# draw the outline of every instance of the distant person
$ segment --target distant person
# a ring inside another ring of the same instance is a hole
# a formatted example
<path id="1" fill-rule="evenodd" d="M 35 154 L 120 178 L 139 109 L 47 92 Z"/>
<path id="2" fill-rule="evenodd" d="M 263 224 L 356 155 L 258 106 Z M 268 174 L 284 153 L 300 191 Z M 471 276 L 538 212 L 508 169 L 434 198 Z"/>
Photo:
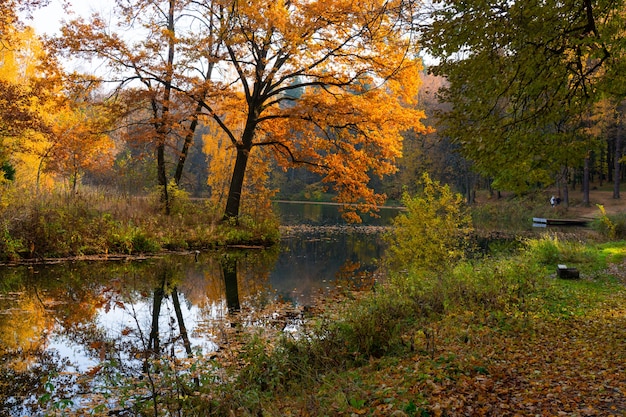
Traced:
<path id="1" fill-rule="evenodd" d="M 550 199 L 550 203 L 552 207 L 555 207 L 557 203 L 557 199 L 553 194 Z"/>

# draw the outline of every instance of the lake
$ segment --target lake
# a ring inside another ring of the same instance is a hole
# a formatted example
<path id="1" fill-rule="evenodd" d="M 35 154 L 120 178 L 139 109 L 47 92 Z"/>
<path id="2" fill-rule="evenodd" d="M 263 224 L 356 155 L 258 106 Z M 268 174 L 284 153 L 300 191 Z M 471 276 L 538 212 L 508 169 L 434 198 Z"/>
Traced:
<path id="1" fill-rule="evenodd" d="M 25 416 L 41 413 L 40 404 L 74 408 L 82 406 L 85 394 L 109 385 L 112 380 L 140 375 L 145 369 L 147 359 L 166 353 L 172 357 L 185 358 L 209 354 L 228 348 L 230 330 L 238 326 L 273 326 L 279 331 L 295 332 L 317 297 L 328 297 L 333 291 L 356 288 L 371 288 L 380 273 L 377 266 L 384 253 L 380 226 L 347 227 L 341 220 L 336 206 L 284 203 L 280 210 L 283 223 L 293 225 L 284 228 L 282 242 L 275 248 L 238 251 L 172 254 L 132 261 L 80 262 L 0 268 L 0 415 Z M 108 401 L 117 401 L 108 393 Z"/>

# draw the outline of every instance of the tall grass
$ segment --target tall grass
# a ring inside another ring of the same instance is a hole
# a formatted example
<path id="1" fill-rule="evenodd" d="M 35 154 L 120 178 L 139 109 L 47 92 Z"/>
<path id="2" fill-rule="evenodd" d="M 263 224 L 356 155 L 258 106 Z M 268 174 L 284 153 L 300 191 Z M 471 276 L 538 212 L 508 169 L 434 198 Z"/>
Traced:
<path id="1" fill-rule="evenodd" d="M 626 213 L 621 213 L 610 215 L 606 213 L 606 211 L 602 205 L 598 205 L 601 215 L 598 219 L 594 221 L 593 226 L 597 231 L 607 238 L 615 240 L 626 239 Z"/>
<path id="2" fill-rule="evenodd" d="M 163 215 L 156 195 L 145 197 L 131 197 L 118 194 L 102 189 L 82 189 L 79 195 L 62 191 L 48 191 L 36 193 L 6 187 L 0 200 L 0 261 L 13 261 L 25 258 L 67 257 L 88 255 L 153 253 L 163 249 L 178 250 L 209 248 L 226 244 L 252 242 L 262 244 L 270 244 L 278 239 L 278 226 L 271 213 L 260 219 L 245 218 L 237 225 L 221 224 L 218 210 L 207 203 L 193 201 L 182 191 L 175 192 L 170 216 Z"/>

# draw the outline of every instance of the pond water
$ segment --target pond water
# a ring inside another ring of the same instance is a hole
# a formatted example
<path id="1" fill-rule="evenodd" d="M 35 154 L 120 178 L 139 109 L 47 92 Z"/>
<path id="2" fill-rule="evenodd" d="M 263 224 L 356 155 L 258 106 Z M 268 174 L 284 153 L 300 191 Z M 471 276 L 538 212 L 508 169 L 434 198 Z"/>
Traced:
<path id="1" fill-rule="evenodd" d="M 185 358 L 218 351 L 228 345 L 228 328 L 243 322 L 251 326 L 277 326 L 282 331 L 296 330 L 309 306 L 313 305 L 316 297 L 325 296 L 337 288 L 371 286 L 377 276 L 378 263 L 384 252 L 380 227 L 365 226 L 356 228 L 336 224 L 327 227 L 301 226 L 287 230 L 279 247 L 263 250 L 231 251 L 192 254 L 173 254 L 133 261 L 79 262 L 0 268 L 0 415 L 18 416 L 35 415 L 41 412 L 40 404 L 79 407 L 84 394 L 117 378 L 142 374 L 147 358 L 164 352 L 173 357 Z M 308 217 L 319 224 L 334 223 L 320 215 Z"/>

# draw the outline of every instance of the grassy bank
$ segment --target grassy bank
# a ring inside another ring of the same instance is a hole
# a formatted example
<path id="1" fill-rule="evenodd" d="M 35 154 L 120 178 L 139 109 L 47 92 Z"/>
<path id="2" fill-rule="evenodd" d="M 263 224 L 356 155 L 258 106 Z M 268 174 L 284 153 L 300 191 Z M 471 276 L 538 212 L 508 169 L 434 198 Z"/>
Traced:
<path id="1" fill-rule="evenodd" d="M 244 367 L 233 374 L 231 382 L 211 391 L 212 401 L 189 402 L 191 408 L 210 410 L 215 415 L 315 416 L 336 415 L 405 416 L 522 415 L 624 415 L 626 411 L 626 345 L 626 297 L 624 260 L 626 246 L 624 242 L 592 246 L 546 238 L 528 242 L 522 251 L 514 256 L 461 263 L 446 275 L 434 276 L 409 274 L 396 277 L 373 293 L 354 294 L 337 304 L 327 305 L 323 313 L 309 323 L 303 335 L 297 338 L 286 335 L 270 342 L 258 337 L 239 353 Z M 555 262 L 565 262 L 580 269 L 582 278 L 578 280 L 562 280 L 555 278 Z"/>
<path id="2" fill-rule="evenodd" d="M 84 191 L 76 195 L 63 192 L 48 192 L 32 195 L 8 187 L 0 200 L 0 262 L 14 262 L 26 259 L 77 257 L 91 255 L 129 255 L 154 253 L 164 250 L 184 250 L 213 248 L 234 244 L 268 245 L 278 241 L 278 224 L 269 212 L 266 217 L 254 219 L 243 215 L 238 224 L 224 224 L 221 220 L 222 213 L 207 202 L 194 202 L 181 192 L 176 193 L 172 205 L 172 215 L 164 215 L 156 197 L 135 197 L 111 194 L 103 191 Z"/>

